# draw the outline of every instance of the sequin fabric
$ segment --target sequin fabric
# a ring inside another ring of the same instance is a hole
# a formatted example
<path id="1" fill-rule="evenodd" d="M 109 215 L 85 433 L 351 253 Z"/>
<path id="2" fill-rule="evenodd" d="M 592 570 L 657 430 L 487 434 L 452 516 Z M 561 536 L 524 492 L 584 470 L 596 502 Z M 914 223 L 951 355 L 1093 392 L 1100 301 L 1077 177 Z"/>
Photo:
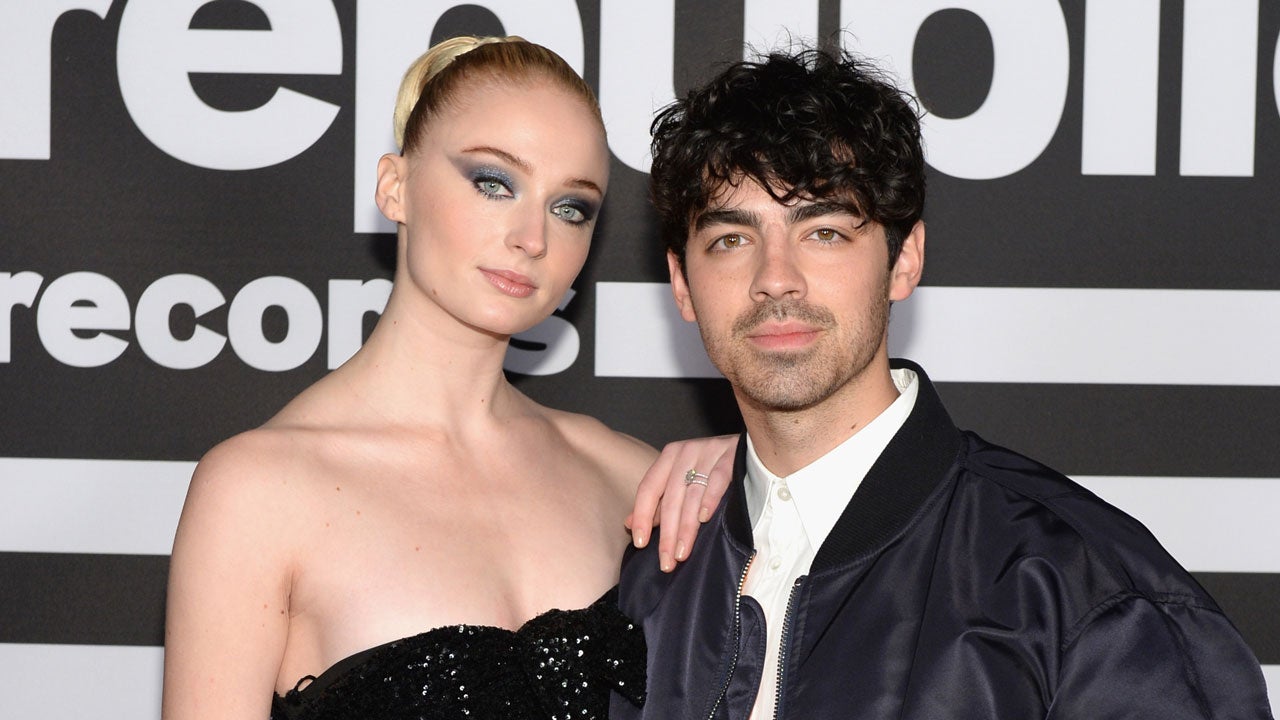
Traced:
<path id="1" fill-rule="evenodd" d="M 582 610 L 552 610 L 531 620 L 517 631 L 485 626 L 461 625 L 438 628 L 357 654 L 341 662 L 317 678 L 304 678 L 295 689 L 273 699 L 271 720 L 413 720 L 498 719 L 579 720 L 607 718 L 610 692 L 615 690 L 638 706 L 643 703 L 645 683 L 645 647 L 642 631 L 617 609 L 610 596 Z"/>

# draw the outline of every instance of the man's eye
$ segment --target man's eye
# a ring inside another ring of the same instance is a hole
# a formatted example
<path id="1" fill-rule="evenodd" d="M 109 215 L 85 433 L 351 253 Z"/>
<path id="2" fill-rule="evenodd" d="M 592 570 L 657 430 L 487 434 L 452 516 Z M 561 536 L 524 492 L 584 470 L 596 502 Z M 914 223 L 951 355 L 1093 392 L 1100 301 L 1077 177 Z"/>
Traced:
<path id="1" fill-rule="evenodd" d="M 740 247 L 746 244 L 746 238 L 741 235 L 735 234 L 720 236 L 713 244 L 713 249 L 731 249 Z"/>
<path id="2" fill-rule="evenodd" d="M 829 228 L 822 228 L 815 231 L 812 236 L 818 241 L 822 243 L 833 243 L 841 240 L 843 236 L 836 230 Z"/>

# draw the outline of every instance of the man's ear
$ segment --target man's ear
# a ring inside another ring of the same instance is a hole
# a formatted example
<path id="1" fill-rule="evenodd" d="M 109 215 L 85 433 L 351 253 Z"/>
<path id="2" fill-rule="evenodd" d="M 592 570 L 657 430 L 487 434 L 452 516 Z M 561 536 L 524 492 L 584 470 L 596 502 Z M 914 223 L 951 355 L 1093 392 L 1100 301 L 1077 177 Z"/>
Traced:
<path id="1" fill-rule="evenodd" d="M 902 247 L 894 264 L 890 271 L 889 300 L 895 302 L 904 300 L 911 295 L 921 279 L 924 265 L 925 237 L 925 226 L 923 221 L 917 221 L 904 240 Z"/>
<path id="2" fill-rule="evenodd" d="M 377 164 L 377 181 L 375 189 L 375 201 L 384 216 L 389 220 L 399 223 L 405 223 L 404 194 L 404 180 L 407 174 L 407 159 L 401 155 L 388 153 L 382 156 Z"/>
<path id="3" fill-rule="evenodd" d="M 696 322 L 697 320 L 690 294 L 687 280 L 680 260 L 673 251 L 667 250 L 667 257 L 672 293 L 682 318 L 688 322 Z"/>

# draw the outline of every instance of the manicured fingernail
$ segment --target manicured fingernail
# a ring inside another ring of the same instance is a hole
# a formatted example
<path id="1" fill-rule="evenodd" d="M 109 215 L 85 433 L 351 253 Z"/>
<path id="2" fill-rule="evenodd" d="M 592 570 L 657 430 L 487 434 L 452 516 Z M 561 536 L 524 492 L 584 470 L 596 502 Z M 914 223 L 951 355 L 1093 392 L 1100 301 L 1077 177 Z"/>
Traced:
<path id="1" fill-rule="evenodd" d="M 669 554 L 663 553 L 660 557 L 660 569 L 664 572 L 670 572 L 673 568 L 674 564 Z"/>
<path id="2" fill-rule="evenodd" d="M 675 556 L 677 560 L 684 560 L 686 556 L 686 546 L 684 541 L 678 541 L 676 549 Z"/>
<path id="3" fill-rule="evenodd" d="M 707 522 L 711 516 L 711 510 L 706 507 L 701 507 L 699 513 L 699 521 L 703 523 Z"/>
<path id="4" fill-rule="evenodd" d="M 646 534 L 640 531 L 635 531 L 633 534 L 633 543 L 636 548 L 643 548 L 647 545 L 648 539 Z"/>

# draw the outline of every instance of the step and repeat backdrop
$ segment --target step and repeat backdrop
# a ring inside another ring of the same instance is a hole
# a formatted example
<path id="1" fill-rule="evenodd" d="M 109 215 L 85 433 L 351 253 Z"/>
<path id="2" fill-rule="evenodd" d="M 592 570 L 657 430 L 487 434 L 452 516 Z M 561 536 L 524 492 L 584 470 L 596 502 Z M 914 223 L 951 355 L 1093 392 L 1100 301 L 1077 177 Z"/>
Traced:
<path id="1" fill-rule="evenodd" d="M 930 167 L 928 263 L 923 288 L 893 312 L 892 351 L 926 366 L 959 424 L 1051 464 L 1144 521 L 1225 607 L 1263 664 L 1275 699 L 1280 700 L 1280 204 L 1280 3 L 1258 0 L 499 0 L 463 4 L 435 0 L 0 0 L 0 718 L 159 717 L 165 581 L 174 529 L 193 464 L 213 443 L 262 422 L 296 393 L 351 355 L 370 330 L 389 293 L 395 238 L 372 204 L 375 163 L 391 147 L 390 109 L 401 70 L 433 41 L 458 33 L 517 33 L 556 49 L 598 89 L 613 152 L 611 189 L 586 268 L 554 317 L 514 340 L 506 366 L 518 387 L 546 404 L 589 414 L 652 443 L 740 428 L 732 396 L 669 301 L 663 261 L 646 197 L 648 126 L 653 110 L 746 52 L 798 39 L 843 45 L 882 62 L 923 102 Z"/>

